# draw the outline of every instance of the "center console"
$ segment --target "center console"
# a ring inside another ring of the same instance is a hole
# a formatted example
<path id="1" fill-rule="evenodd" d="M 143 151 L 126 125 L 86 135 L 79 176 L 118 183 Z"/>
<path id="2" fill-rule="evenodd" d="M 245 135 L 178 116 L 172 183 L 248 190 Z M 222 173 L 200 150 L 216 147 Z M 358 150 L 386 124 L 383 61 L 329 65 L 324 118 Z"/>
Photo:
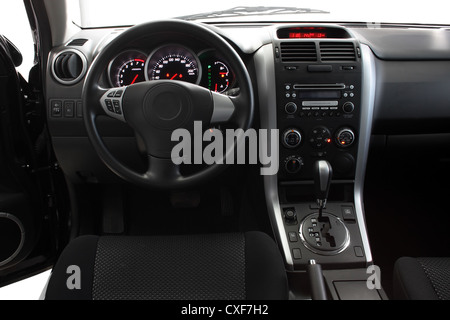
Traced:
<path id="1" fill-rule="evenodd" d="M 339 299 L 339 288 L 351 288 L 353 284 L 359 285 L 368 278 L 363 271 L 373 263 L 365 225 L 362 196 L 364 177 L 370 139 L 373 112 L 375 76 L 373 56 L 369 48 L 358 41 L 343 27 L 318 25 L 283 26 L 272 30 L 272 43 L 261 48 L 255 56 L 260 96 L 261 122 L 263 129 L 279 129 L 280 141 L 279 153 L 280 169 L 277 175 L 265 177 L 265 193 L 273 229 L 284 256 L 287 269 L 291 271 L 294 279 L 304 273 L 311 261 L 321 265 L 326 275 L 342 274 L 343 270 L 358 270 L 356 278 L 327 279 L 329 295 Z M 328 165 L 332 176 L 325 200 L 318 197 L 318 186 L 324 178 L 318 167 Z M 382 294 L 375 293 L 372 297 L 382 298 Z"/>

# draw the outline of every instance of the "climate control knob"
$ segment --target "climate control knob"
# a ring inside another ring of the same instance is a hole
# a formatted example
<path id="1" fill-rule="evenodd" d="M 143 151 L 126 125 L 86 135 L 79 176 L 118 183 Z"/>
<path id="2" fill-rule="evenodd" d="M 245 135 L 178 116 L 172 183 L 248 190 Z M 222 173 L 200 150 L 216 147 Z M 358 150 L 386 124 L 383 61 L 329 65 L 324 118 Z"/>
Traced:
<path id="1" fill-rule="evenodd" d="M 344 129 L 340 129 L 336 135 L 336 141 L 339 146 L 343 148 L 347 148 L 353 145 L 355 141 L 355 135 L 353 131 L 349 128 L 342 128 Z"/>
<path id="2" fill-rule="evenodd" d="M 312 147 L 316 149 L 322 149 L 332 142 L 332 136 L 330 132 L 327 127 L 322 126 L 318 126 L 320 127 L 316 127 L 311 131 L 309 141 Z"/>
<path id="3" fill-rule="evenodd" d="M 290 174 L 295 174 L 299 172 L 302 168 L 304 163 L 302 158 L 298 156 L 291 156 L 286 159 L 284 165 L 286 172 L 288 172 Z"/>
<path id="4" fill-rule="evenodd" d="M 300 132 L 296 129 L 289 129 L 284 132 L 282 139 L 283 139 L 282 142 L 285 147 L 291 149 L 297 148 L 301 144 L 302 140 L 302 136 Z"/>
<path id="5" fill-rule="evenodd" d="M 347 102 L 343 105 L 342 109 L 344 113 L 348 114 L 352 113 L 355 109 L 355 107 L 353 103 L 351 102 Z"/>
<path id="6" fill-rule="evenodd" d="M 288 115 L 292 115 L 296 113 L 298 109 L 297 105 L 295 103 L 291 102 L 290 102 L 285 105 L 285 111 Z"/>

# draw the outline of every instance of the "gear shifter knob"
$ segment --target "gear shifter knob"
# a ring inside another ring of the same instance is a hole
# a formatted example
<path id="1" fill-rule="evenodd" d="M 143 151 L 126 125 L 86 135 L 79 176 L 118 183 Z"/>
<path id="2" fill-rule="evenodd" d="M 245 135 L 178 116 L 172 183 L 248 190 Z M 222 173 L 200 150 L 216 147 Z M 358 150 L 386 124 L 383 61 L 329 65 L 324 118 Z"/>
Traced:
<path id="1" fill-rule="evenodd" d="M 329 162 L 324 160 L 320 160 L 315 163 L 314 168 L 314 172 L 315 194 L 316 198 L 319 208 L 323 209 L 326 205 L 332 178 L 332 168 Z"/>

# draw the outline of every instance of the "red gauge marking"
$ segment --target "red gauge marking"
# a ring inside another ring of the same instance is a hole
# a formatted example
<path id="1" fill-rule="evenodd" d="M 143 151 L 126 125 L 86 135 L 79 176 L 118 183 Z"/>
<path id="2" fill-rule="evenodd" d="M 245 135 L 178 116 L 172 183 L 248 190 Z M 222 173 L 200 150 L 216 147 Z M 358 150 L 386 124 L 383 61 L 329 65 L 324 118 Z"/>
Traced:
<path id="1" fill-rule="evenodd" d="M 218 85 L 216 82 L 215 87 L 215 92 L 219 91 L 218 90 Z"/>
<path id="2" fill-rule="evenodd" d="M 169 80 L 173 80 L 178 74 L 176 74 Z"/>
<path id="3" fill-rule="evenodd" d="M 138 73 L 134 78 L 130 85 L 134 84 L 136 81 L 139 75 Z"/>
<path id="4" fill-rule="evenodd" d="M 141 59 L 135 59 L 136 62 L 140 62 L 144 63 L 145 61 Z"/>

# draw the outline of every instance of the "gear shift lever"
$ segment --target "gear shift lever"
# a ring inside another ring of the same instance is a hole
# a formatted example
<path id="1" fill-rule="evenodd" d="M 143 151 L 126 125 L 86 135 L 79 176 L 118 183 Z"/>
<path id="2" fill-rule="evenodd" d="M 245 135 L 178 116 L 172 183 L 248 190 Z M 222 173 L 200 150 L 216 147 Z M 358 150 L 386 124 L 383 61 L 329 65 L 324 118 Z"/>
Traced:
<path id="1" fill-rule="evenodd" d="M 332 175 L 332 168 L 329 162 L 325 160 L 320 160 L 315 163 L 314 168 L 314 174 L 315 192 L 317 204 L 319 208 L 319 220 L 322 220 L 323 216 L 323 210 L 326 206 L 328 196 L 331 183 Z"/>

